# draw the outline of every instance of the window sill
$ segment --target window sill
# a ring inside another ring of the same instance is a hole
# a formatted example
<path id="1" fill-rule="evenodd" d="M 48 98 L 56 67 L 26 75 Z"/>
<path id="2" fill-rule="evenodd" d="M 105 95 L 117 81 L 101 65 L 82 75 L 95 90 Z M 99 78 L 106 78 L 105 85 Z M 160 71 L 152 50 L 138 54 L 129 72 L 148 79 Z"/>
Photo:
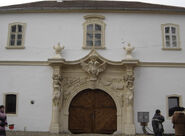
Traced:
<path id="1" fill-rule="evenodd" d="M 6 46 L 6 49 L 24 49 L 26 47 L 24 46 Z"/>
<path id="2" fill-rule="evenodd" d="M 91 48 L 98 49 L 107 49 L 103 46 L 93 46 L 87 47 L 89 46 L 84 46 L 81 48 L 86 49 L 93 49 Z"/>
<path id="3" fill-rule="evenodd" d="M 181 48 L 162 48 L 162 50 L 172 50 L 181 51 L 183 49 Z"/>
<path id="4" fill-rule="evenodd" d="M 17 112 L 16 114 L 11 114 L 7 113 L 5 114 L 9 117 L 13 117 L 17 116 Z"/>

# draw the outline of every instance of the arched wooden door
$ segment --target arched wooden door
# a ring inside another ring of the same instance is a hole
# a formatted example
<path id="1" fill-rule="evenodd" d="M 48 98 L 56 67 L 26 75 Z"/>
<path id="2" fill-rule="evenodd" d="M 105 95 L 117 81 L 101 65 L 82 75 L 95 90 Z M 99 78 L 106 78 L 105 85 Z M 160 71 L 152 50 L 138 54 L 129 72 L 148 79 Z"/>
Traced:
<path id="1" fill-rule="evenodd" d="M 108 94 L 103 91 L 96 89 L 97 90 L 86 89 L 75 96 L 72 101 L 70 105 L 69 112 L 69 130 L 73 133 L 94 133 L 107 134 L 111 134 L 117 130 L 117 113 L 116 106 L 113 100 Z"/>

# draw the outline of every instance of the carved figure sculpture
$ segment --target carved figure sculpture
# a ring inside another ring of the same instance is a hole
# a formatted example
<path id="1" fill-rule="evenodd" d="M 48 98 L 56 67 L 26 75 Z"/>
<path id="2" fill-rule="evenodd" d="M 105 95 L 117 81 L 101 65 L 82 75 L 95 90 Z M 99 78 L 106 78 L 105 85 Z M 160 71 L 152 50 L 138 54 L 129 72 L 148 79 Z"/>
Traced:
<path id="1" fill-rule="evenodd" d="M 61 95 L 61 80 L 60 82 L 61 78 L 61 77 L 57 75 L 54 75 L 53 78 L 53 85 L 54 91 L 53 92 L 53 96 L 52 101 L 53 99 L 53 103 L 56 107 L 57 104 L 58 106 L 60 101 Z"/>
<path id="2" fill-rule="evenodd" d="M 63 58 L 61 56 L 61 52 L 64 48 L 64 46 L 61 47 L 59 42 L 57 45 L 53 46 L 53 50 L 54 48 L 56 55 L 52 58 Z"/>
<path id="3" fill-rule="evenodd" d="M 83 70 L 85 70 L 90 76 L 90 80 L 97 80 L 97 75 L 98 77 L 99 73 L 105 70 L 106 66 L 105 62 L 101 63 L 97 60 L 97 56 L 95 55 L 91 55 L 87 63 L 86 62 L 82 62 L 81 65 Z"/>
<path id="4" fill-rule="evenodd" d="M 134 47 L 130 45 L 130 43 L 127 44 L 129 45 L 127 45 L 123 48 L 126 52 L 126 58 L 124 59 L 133 59 L 132 55 L 131 55 L 133 50 L 136 49 Z"/>
<path id="5" fill-rule="evenodd" d="M 126 98 L 126 105 L 128 106 L 132 106 L 133 102 L 133 96 L 134 98 L 133 93 L 134 92 L 128 91 L 125 96 Z"/>
<path id="6" fill-rule="evenodd" d="M 133 75 L 128 75 L 128 74 L 124 76 L 125 85 L 129 90 L 133 90 L 134 89 L 134 85 L 133 82 L 134 84 L 134 79 L 135 79 Z"/>
<path id="7" fill-rule="evenodd" d="M 54 105 L 59 105 L 59 104 L 61 93 L 59 90 L 55 90 L 53 94 L 53 101 Z"/>

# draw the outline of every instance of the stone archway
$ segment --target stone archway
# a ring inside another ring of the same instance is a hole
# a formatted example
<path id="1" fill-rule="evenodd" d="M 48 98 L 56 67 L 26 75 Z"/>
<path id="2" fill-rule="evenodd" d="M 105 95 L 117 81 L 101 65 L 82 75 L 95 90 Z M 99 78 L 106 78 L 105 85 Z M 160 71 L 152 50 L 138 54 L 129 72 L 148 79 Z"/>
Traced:
<path id="1" fill-rule="evenodd" d="M 87 56 L 79 60 L 75 61 L 66 61 L 63 59 L 49 59 L 50 64 L 53 68 L 53 96 L 52 117 L 50 129 L 50 132 L 55 133 L 70 133 L 70 129 L 74 133 L 83 133 L 83 131 L 74 132 L 72 127 L 68 124 L 69 116 L 70 103 L 81 91 L 87 88 L 94 89 L 99 88 L 106 91 L 105 93 L 112 98 L 113 101 L 116 106 L 116 114 L 117 122 L 116 127 L 112 126 L 110 132 L 96 131 L 96 128 L 91 129 L 91 131 L 85 131 L 88 133 L 114 133 L 118 134 L 135 135 L 134 115 L 133 117 L 134 111 L 133 107 L 134 89 L 134 67 L 138 64 L 138 60 L 130 59 L 117 62 L 110 61 L 106 59 L 101 56 L 93 49 Z"/>
<path id="2" fill-rule="evenodd" d="M 117 130 L 117 113 L 116 106 L 113 100 L 110 95 L 103 91 L 98 89 L 87 89 L 82 91 L 75 96 L 71 102 L 69 110 L 69 130 L 73 133 L 92 133 L 107 134 L 111 134 Z"/>

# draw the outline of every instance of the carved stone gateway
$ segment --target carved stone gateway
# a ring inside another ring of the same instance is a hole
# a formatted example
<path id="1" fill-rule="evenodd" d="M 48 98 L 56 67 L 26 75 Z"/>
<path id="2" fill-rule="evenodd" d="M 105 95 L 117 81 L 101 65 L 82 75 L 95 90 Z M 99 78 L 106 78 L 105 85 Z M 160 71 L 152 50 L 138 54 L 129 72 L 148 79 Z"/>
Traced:
<path id="1" fill-rule="evenodd" d="M 106 59 L 100 56 L 93 48 L 90 53 L 85 57 L 77 61 L 66 61 L 61 58 L 54 58 L 48 60 L 50 64 L 53 68 L 53 96 L 52 100 L 53 102 L 52 115 L 52 119 L 50 128 L 50 132 L 55 133 L 71 133 L 69 130 L 69 113 L 70 105 L 74 97 L 82 91 L 87 89 L 96 90 L 102 90 L 110 96 L 113 100 L 115 102 L 117 115 L 117 127 L 114 133 L 117 134 L 135 135 L 134 114 L 133 106 L 134 96 L 134 67 L 137 65 L 139 61 L 134 59 L 126 59 L 119 62 L 113 62 Z"/>

